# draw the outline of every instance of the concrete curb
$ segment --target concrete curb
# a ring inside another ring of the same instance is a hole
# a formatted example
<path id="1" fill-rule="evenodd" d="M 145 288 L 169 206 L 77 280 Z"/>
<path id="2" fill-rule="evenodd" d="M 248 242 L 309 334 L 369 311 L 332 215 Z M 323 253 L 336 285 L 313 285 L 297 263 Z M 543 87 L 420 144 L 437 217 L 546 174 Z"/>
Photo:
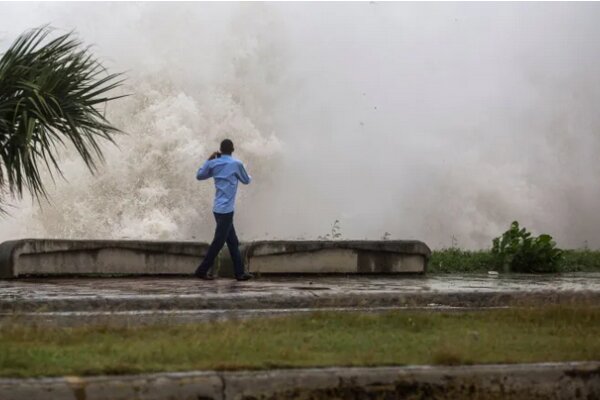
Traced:
<path id="1" fill-rule="evenodd" d="M 322 368 L 233 372 L 205 371 L 201 372 L 165 373 L 119 376 L 45 378 L 37 379 L 0 379 L 0 398 L 4 400 L 18 400 L 53 399 L 60 400 L 181 399 L 213 399 L 217 400 L 244 399 L 329 399 L 333 398 L 356 399 L 387 399 L 391 398 L 428 399 L 482 398 L 489 399 L 545 399 L 600 398 L 600 362 L 583 362 L 498 365 L 381 367 L 369 368 Z"/>
<path id="2" fill-rule="evenodd" d="M 0 312 L 31 312 L 111 310 L 116 311 L 139 310 L 228 310 L 310 308 L 316 311 L 320 308 L 341 307 L 367 308 L 378 307 L 421 307 L 431 305 L 454 307 L 470 307 L 474 308 L 487 307 L 521 306 L 580 303 L 600 304 L 600 291 L 556 291 L 550 290 L 531 292 L 468 292 L 442 293 L 438 292 L 416 293 L 337 293 L 327 294 L 321 293 L 317 295 L 308 289 L 305 293 L 283 296 L 279 293 L 255 295 L 249 294 L 242 297 L 231 295 L 209 296 L 201 292 L 190 294 L 162 296 L 152 294 L 115 297 L 102 297 L 98 296 L 81 298 L 65 297 L 34 299 L 0 299 Z"/>

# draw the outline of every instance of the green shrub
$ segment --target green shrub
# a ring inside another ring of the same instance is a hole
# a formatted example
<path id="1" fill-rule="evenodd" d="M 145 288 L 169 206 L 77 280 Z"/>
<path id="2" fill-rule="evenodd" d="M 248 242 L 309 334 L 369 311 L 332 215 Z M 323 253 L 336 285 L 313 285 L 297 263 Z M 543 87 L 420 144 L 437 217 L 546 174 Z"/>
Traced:
<path id="1" fill-rule="evenodd" d="M 453 247 L 439 250 L 434 250 L 429 261 L 428 268 L 428 273 L 486 273 L 493 265 L 492 261 L 493 259 L 489 250 L 478 250 L 474 251 L 468 250 L 464 250 Z"/>
<path id="2" fill-rule="evenodd" d="M 509 229 L 500 237 L 493 239 L 492 255 L 496 268 L 508 272 L 557 272 L 562 256 L 562 251 L 556 247 L 556 244 L 548 234 L 542 234 L 537 237 L 533 237 L 524 227 L 520 229 L 517 221 L 514 221 Z"/>
<path id="3" fill-rule="evenodd" d="M 583 249 L 575 249 L 563 250 L 563 256 L 559 268 L 561 272 L 591 272 L 593 271 L 600 272 L 600 251 L 585 248 Z"/>

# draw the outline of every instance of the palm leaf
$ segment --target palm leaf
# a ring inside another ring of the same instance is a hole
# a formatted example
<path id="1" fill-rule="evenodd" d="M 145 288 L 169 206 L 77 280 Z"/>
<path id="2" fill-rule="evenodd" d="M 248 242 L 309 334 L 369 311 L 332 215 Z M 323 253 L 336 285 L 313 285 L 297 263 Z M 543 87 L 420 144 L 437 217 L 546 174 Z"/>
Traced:
<path id="1" fill-rule="evenodd" d="M 121 132 L 109 123 L 104 116 L 96 107 L 124 96 L 110 96 L 110 92 L 122 85 L 121 74 L 109 74 L 88 48 L 84 48 L 71 32 L 48 40 L 52 29 L 41 27 L 27 32 L 20 36 L 0 58 L 0 211 L 2 211 L 2 199 L 7 194 L 20 198 L 27 189 L 37 200 L 48 195 L 40 175 L 42 165 L 54 180 L 54 173 L 62 174 L 57 158 L 58 149 L 68 142 L 72 144 L 92 173 L 96 170 L 96 162 L 103 160 L 99 139 L 114 142 L 114 134 Z"/>

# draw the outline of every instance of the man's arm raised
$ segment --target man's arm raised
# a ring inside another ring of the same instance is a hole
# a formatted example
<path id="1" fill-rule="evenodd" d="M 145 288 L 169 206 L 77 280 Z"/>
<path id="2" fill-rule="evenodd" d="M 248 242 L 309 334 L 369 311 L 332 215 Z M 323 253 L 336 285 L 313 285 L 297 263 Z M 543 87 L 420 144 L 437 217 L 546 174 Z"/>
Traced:
<path id="1" fill-rule="evenodd" d="M 209 178 L 212 176 L 212 172 L 210 162 L 210 160 L 207 160 L 203 165 L 197 172 L 196 177 L 197 180 L 204 180 Z"/>
<path id="2" fill-rule="evenodd" d="M 243 164 L 240 161 L 238 165 L 238 170 L 237 177 L 241 183 L 246 184 L 246 185 L 250 183 L 252 179 L 245 169 Z"/>

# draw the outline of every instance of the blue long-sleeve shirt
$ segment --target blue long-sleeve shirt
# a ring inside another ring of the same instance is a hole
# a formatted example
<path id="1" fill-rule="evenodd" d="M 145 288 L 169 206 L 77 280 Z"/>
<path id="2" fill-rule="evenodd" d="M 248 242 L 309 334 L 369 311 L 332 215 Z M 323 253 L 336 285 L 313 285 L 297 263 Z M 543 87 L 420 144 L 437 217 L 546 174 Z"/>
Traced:
<path id="1" fill-rule="evenodd" d="M 213 177 L 215 183 L 216 193 L 214 203 L 213 212 L 220 214 L 226 214 L 234 211 L 235 205 L 235 198 L 237 190 L 238 181 L 248 185 L 251 181 L 251 178 L 246 171 L 241 161 L 236 159 L 229 155 L 222 155 L 221 157 L 206 161 L 202 167 L 197 171 L 196 178 L 199 180 L 204 180 Z"/>

